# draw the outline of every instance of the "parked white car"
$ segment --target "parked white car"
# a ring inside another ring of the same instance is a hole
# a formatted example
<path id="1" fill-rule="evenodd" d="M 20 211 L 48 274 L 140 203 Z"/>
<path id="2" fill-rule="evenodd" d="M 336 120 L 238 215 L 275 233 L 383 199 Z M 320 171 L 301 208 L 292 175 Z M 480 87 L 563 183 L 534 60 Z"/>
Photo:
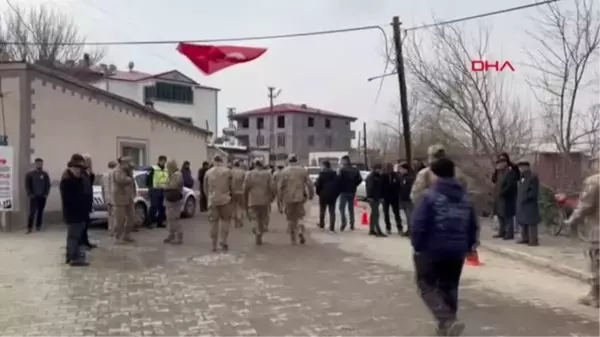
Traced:
<path id="1" fill-rule="evenodd" d="M 361 176 L 363 180 L 359 186 L 357 188 L 356 196 L 357 200 L 364 201 L 366 201 L 367 197 L 366 192 L 366 183 L 365 181 L 367 177 L 370 173 L 369 171 L 360 171 Z"/>
<path id="2" fill-rule="evenodd" d="M 141 221 L 145 221 L 148 215 L 150 204 L 148 189 L 146 182 L 148 171 L 133 171 L 136 187 L 136 195 L 134 199 L 135 211 Z M 102 183 L 103 175 L 97 175 L 93 187 L 94 199 L 92 211 L 90 214 L 90 218 L 95 221 L 105 221 L 108 217 L 107 207 L 104 198 Z M 182 206 L 182 217 L 193 217 L 195 213 L 197 202 L 199 199 L 199 192 L 188 188 L 184 187 L 183 191 L 184 199 Z"/>

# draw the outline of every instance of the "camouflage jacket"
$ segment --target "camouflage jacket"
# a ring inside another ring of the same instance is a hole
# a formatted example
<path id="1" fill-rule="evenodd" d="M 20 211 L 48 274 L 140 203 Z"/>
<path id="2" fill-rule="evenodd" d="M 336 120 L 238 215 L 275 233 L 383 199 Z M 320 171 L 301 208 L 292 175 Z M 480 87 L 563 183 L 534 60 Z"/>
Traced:
<path id="1" fill-rule="evenodd" d="M 116 168 L 112 173 L 113 186 L 112 187 L 112 201 L 115 206 L 123 206 L 128 205 L 132 203 L 135 196 L 135 184 L 134 179 L 132 173 L 125 170 L 121 168 Z"/>
<path id="2" fill-rule="evenodd" d="M 106 175 L 107 176 L 104 176 L 102 181 L 103 195 L 104 200 L 107 205 L 112 204 L 113 204 L 112 200 L 113 196 L 114 182 L 114 173 L 115 169 L 110 169 Z"/>
<path id="3" fill-rule="evenodd" d="M 243 192 L 243 185 L 245 177 L 245 171 L 240 168 L 233 168 L 232 170 L 231 168 L 232 178 L 232 192 L 235 194 L 242 194 Z"/>
<path id="4" fill-rule="evenodd" d="M 274 200 L 275 194 L 273 180 L 272 176 L 269 170 L 265 169 L 256 169 L 246 173 L 243 186 L 244 196 L 244 200 L 246 200 L 248 206 L 267 206 Z"/>
<path id="5" fill-rule="evenodd" d="M 578 205 L 567 221 L 567 223 L 572 229 L 577 231 L 579 238 L 585 243 L 594 247 L 598 247 L 599 243 L 599 226 L 600 222 L 599 207 L 600 174 L 595 174 L 585 179 L 583 190 L 580 195 Z"/>
<path id="6" fill-rule="evenodd" d="M 208 206 L 222 206 L 231 202 L 232 188 L 232 171 L 221 164 L 216 164 L 207 171 L 204 177 L 203 190 L 208 199 Z"/>
<path id="7" fill-rule="evenodd" d="M 314 188 L 312 182 L 309 177 L 308 171 L 303 167 L 296 165 L 290 165 L 283 169 L 279 178 L 277 191 L 278 199 L 285 203 L 290 203 L 305 202 L 308 198 L 312 199 L 314 195 Z"/>

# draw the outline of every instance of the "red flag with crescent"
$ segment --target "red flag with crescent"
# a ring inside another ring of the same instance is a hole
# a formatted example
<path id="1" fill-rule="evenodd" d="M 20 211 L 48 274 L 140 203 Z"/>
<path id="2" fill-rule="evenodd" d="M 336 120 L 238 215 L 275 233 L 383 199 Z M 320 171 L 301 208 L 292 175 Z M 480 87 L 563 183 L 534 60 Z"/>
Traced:
<path id="1" fill-rule="evenodd" d="M 260 48 L 233 46 L 200 45 L 194 44 L 182 43 L 178 45 L 177 50 L 186 57 L 198 68 L 206 75 L 210 75 L 231 66 L 252 61 L 263 55 L 268 50 L 265 48 Z"/>

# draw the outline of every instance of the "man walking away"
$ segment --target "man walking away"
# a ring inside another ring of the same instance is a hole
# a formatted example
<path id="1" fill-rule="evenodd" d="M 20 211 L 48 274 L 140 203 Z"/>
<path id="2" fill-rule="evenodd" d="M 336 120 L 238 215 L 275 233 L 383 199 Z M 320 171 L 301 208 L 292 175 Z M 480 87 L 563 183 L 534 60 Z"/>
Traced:
<path id="1" fill-rule="evenodd" d="M 538 224 L 540 220 L 539 205 L 538 206 L 539 196 L 539 183 L 538 176 L 531 171 L 529 162 L 523 161 L 517 164 L 521 174 L 521 178 L 518 184 L 518 188 L 516 206 L 516 221 L 521 227 L 521 239 L 518 243 L 523 244 L 527 244 L 531 246 L 539 246 L 538 233 Z"/>
<path id="2" fill-rule="evenodd" d="M 325 228 L 325 214 L 328 210 L 329 218 L 329 231 L 334 234 L 335 230 L 335 207 L 336 201 L 340 192 L 338 175 L 335 171 L 331 169 L 331 163 L 327 161 L 322 162 L 323 168 L 318 177 L 315 183 L 316 193 L 319 197 L 319 226 L 321 229 Z"/>
<path id="3" fill-rule="evenodd" d="M 355 219 L 354 212 L 354 203 L 357 187 L 362 183 L 362 178 L 358 169 L 352 167 L 349 156 L 346 155 L 341 158 L 342 167 L 339 171 L 340 185 L 339 208 L 341 215 L 341 226 L 340 230 L 344 231 L 348 223 L 345 212 L 346 208 L 348 209 L 349 217 L 350 229 L 354 230 Z"/>
<path id="4" fill-rule="evenodd" d="M 117 244 L 123 244 L 134 241 L 130 236 L 134 224 L 135 214 L 134 208 L 135 184 L 133 174 L 133 165 L 130 157 L 125 156 L 120 158 L 119 163 L 119 167 L 112 172 L 112 200 L 114 207 L 114 234 Z"/>
<path id="5" fill-rule="evenodd" d="M 195 188 L 194 187 L 194 181 L 191 170 L 189 161 L 184 161 L 183 163 L 180 171 L 182 176 L 184 187 L 191 189 Z"/>
<path id="6" fill-rule="evenodd" d="M 108 228 L 108 232 L 110 236 L 114 235 L 115 226 L 114 225 L 114 204 L 113 199 L 114 177 L 114 172 L 118 165 L 118 161 L 110 161 L 108 164 L 108 172 L 103 179 L 102 184 L 103 199 L 107 207 L 108 218 L 107 220 Z"/>
<path id="7" fill-rule="evenodd" d="M 382 231 L 379 225 L 379 211 L 380 201 L 383 196 L 382 165 L 381 164 L 374 164 L 371 172 L 367 177 L 365 182 L 366 186 L 366 195 L 370 208 L 370 212 L 369 235 L 373 235 L 377 237 L 388 237 Z"/>
<path id="8" fill-rule="evenodd" d="M 31 233 L 33 228 L 34 220 L 35 219 L 36 230 L 40 232 L 43 221 L 43 215 L 47 198 L 51 188 L 51 182 L 48 173 L 43 168 L 43 160 L 40 158 L 36 158 L 34 162 L 35 168 L 26 174 L 25 181 L 25 186 L 26 192 L 29 198 L 29 212 L 27 234 Z"/>
<path id="9" fill-rule="evenodd" d="M 85 229 L 85 221 L 88 216 L 85 196 L 84 191 L 84 182 L 82 176 L 82 172 L 85 168 L 84 159 L 80 154 L 73 154 L 61 178 L 60 185 L 63 218 L 67 226 L 67 234 L 66 263 L 73 267 L 86 266 L 90 265 L 85 260 L 80 250 L 80 241 Z"/>
<path id="10" fill-rule="evenodd" d="M 244 214 L 245 202 L 243 198 L 244 194 L 243 188 L 243 184 L 245 175 L 245 171 L 241 168 L 241 164 L 239 160 L 235 160 L 233 163 L 233 167 L 231 171 L 232 175 L 232 188 L 233 192 L 232 196 L 232 200 L 234 223 L 235 228 L 239 228 L 243 227 Z"/>
<path id="11" fill-rule="evenodd" d="M 465 325 L 457 320 L 458 302 L 458 291 L 461 273 L 466 255 L 476 246 L 478 228 L 474 208 L 464 188 L 455 178 L 455 166 L 451 160 L 443 158 L 433 162 L 430 166 L 432 174 L 432 184 L 416 206 L 411 229 L 411 239 L 414 252 L 414 260 L 417 286 L 421 297 L 438 322 L 437 335 L 442 336 L 457 336 L 461 334 Z"/>
<path id="12" fill-rule="evenodd" d="M 260 160 L 256 160 L 255 164 L 257 169 L 245 173 L 245 177 L 243 185 L 244 200 L 248 211 L 249 220 L 252 222 L 252 230 L 255 235 L 255 244 L 262 245 L 262 237 L 265 231 L 270 215 L 270 206 L 274 199 L 275 195 L 273 176 L 269 168 L 264 166 Z"/>
<path id="13" fill-rule="evenodd" d="M 498 185 L 496 190 L 495 207 L 495 214 L 497 215 L 499 223 L 499 231 L 493 238 L 501 238 L 505 240 L 510 240 L 514 239 L 514 219 L 516 212 L 516 207 L 518 187 L 518 178 L 515 171 L 507 165 L 509 165 L 506 159 L 502 158 L 496 161 L 498 176 Z"/>
<path id="14" fill-rule="evenodd" d="M 204 180 L 205 175 L 209 168 L 209 164 L 206 160 L 202 163 L 202 167 L 198 170 L 198 178 L 200 193 L 200 197 L 199 204 L 200 212 L 206 212 L 207 210 L 207 196 L 204 191 L 205 190 L 203 186 Z"/>
<path id="15" fill-rule="evenodd" d="M 289 154 L 288 159 L 289 165 L 283 169 L 278 186 L 278 198 L 281 200 L 279 204 L 283 205 L 288 223 L 288 230 L 290 234 L 291 243 L 295 245 L 297 236 L 301 245 L 306 243 L 304 223 L 299 222 L 304 218 L 305 214 L 304 205 L 307 199 L 312 200 L 314 196 L 314 188 L 309 176 L 308 171 L 303 167 L 298 164 L 296 154 Z M 279 209 L 280 213 L 283 213 L 284 209 Z"/>
<path id="16" fill-rule="evenodd" d="M 410 228 L 412 220 L 413 204 L 410 198 L 410 194 L 413 184 L 415 178 L 415 174 L 408 163 L 401 163 L 399 167 L 400 182 L 399 203 L 399 207 L 402 212 L 404 212 L 407 227 L 406 231 L 403 235 L 410 235 Z"/>
<path id="17" fill-rule="evenodd" d="M 181 210 L 183 198 L 183 194 L 184 180 L 182 175 L 175 160 L 170 160 L 166 165 L 169 177 L 165 186 L 165 200 L 167 223 L 169 234 L 163 241 L 164 243 L 179 244 L 183 244 L 183 236 L 182 227 L 179 219 L 181 215 Z"/>
<path id="18" fill-rule="evenodd" d="M 168 178 L 168 173 L 165 166 L 166 165 L 167 157 L 163 155 L 159 155 L 157 164 L 152 166 L 147 175 L 147 179 L 146 183 L 149 189 L 150 203 L 150 209 L 148 213 L 147 224 L 148 228 L 152 228 L 152 224 L 156 221 L 157 227 L 164 228 L 165 213 L 164 200 L 164 188 Z"/>
<path id="19" fill-rule="evenodd" d="M 599 276 L 600 262 L 599 224 L 600 220 L 599 211 L 600 177 L 598 165 L 598 157 L 596 157 L 596 163 L 593 169 L 596 173 L 587 178 L 583 183 L 584 187 L 580 195 L 578 205 L 565 224 L 570 227 L 572 231 L 578 235 L 580 239 L 584 244 L 584 252 L 586 260 L 591 276 L 589 280 L 591 288 L 587 295 L 579 299 L 579 303 L 588 306 L 598 308 L 600 303 L 600 280 Z"/>
<path id="20" fill-rule="evenodd" d="M 385 169 L 382 175 L 382 181 L 383 211 L 387 234 L 391 235 L 392 231 L 390 217 L 390 208 L 392 210 L 397 229 L 399 234 L 403 234 L 402 225 L 399 209 L 400 183 L 399 175 L 393 171 L 393 165 L 389 163 L 385 165 Z"/>
<path id="21" fill-rule="evenodd" d="M 87 215 L 85 222 L 85 228 L 81 240 L 81 244 L 89 250 L 97 247 L 97 245 L 91 243 L 89 239 L 88 230 L 91 225 L 91 221 L 90 214 L 92 210 L 93 204 L 93 187 L 95 179 L 95 175 L 93 171 L 91 155 L 87 154 L 82 157 L 84 157 L 84 162 L 85 168 L 82 172 L 81 176 L 84 182 L 84 195 L 86 208 L 85 209 Z"/>
<path id="22" fill-rule="evenodd" d="M 203 182 L 203 189 L 208 198 L 208 204 L 209 220 L 211 224 L 211 230 L 210 234 L 212 242 L 212 250 L 217 251 L 217 244 L 220 238 L 220 246 L 223 251 L 227 251 L 229 247 L 227 241 L 229 233 L 233 211 L 231 202 L 232 198 L 232 173 L 230 169 L 224 165 L 222 158 L 218 155 L 213 158 L 213 166 L 206 172 Z"/>

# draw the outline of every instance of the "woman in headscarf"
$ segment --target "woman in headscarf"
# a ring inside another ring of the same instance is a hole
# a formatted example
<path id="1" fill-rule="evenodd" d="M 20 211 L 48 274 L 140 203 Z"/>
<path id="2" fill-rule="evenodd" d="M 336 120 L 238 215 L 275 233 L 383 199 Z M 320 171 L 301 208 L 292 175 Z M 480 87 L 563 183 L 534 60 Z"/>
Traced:
<path id="1" fill-rule="evenodd" d="M 184 161 L 181 168 L 181 174 L 183 179 L 183 183 L 185 187 L 192 189 L 193 189 L 194 185 L 194 181 L 191 170 L 189 161 Z"/>
<path id="2" fill-rule="evenodd" d="M 183 198 L 183 191 L 184 183 L 182 175 L 175 160 L 170 160 L 166 165 L 168 177 L 164 192 L 165 198 L 165 206 L 167 222 L 167 227 L 169 232 L 168 237 L 164 239 L 164 243 L 179 244 L 183 243 L 183 235 L 181 225 L 179 220 L 181 213 L 181 209 Z"/>

